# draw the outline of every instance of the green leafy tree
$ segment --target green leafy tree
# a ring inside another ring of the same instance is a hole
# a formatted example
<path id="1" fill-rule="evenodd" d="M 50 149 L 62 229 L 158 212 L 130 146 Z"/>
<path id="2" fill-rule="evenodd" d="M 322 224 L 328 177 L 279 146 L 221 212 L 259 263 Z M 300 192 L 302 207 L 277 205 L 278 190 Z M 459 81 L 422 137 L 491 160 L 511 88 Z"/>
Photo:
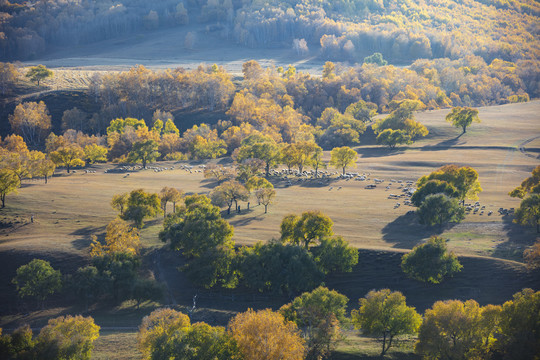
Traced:
<path id="1" fill-rule="evenodd" d="M 462 267 L 457 258 L 453 253 L 448 253 L 446 243 L 444 238 L 434 236 L 429 239 L 427 243 L 414 247 L 411 252 L 402 256 L 401 269 L 409 276 L 420 281 L 438 284 L 446 277 L 451 276 L 456 273 L 461 271 Z"/>
<path id="2" fill-rule="evenodd" d="M 460 206 L 458 200 L 454 198 L 450 198 L 444 194 L 434 194 L 432 195 L 428 195 L 424 200 L 422 204 L 417 210 L 417 214 L 419 217 L 420 223 L 431 226 L 438 224 L 441 228 L 443 224 L 449 222 L 461 222 L 464 218 L 464 208 Z"/>
<path id="3" fill-rule="evenodd" d="M 326 237 L 333 235 L 333 221 L 326 215 L 319 211 L 308 211 L 299 216 L 295 215 L 287 215 L 282 221 L 281 226 L 281 242 L 290 242 L 296 245 L 303 244 L 306 249 L 308 248 L 310 244 L 316 240 L 320 240 Z"/>
<path id="4" fill-rule="evenodd" d="M 388 105 L 392 110 L 391 114 L 385 118 L 376 121 L 376 122 L 372 127 L 375 133 L 378 134 L 387 129 L 398 130 L 402 130 L 409 136 L 411 141 L 417 138 L 426 136 L 429 132 L 427 128 L 422 124 L 416 121 L 414 115 L 414 111 L 424 108 L 426 107 L 421 101 L 405 99 L 401 101 L 393 101 Z"/>
<path id="5" fill-rule="evenodd" d="M 101 278 L 97 268 L 93 266 L 87 266 L 78 269 L 72 277 L 71 284 L 71 288 L 76 295 L 80 298 L 84 299 L 85 308 L 88 312 L 88 305 L 91 300 L 96 298 L 99 294 L 103 292 L 103 289 L 100 288 Z"/>
<path id="6" fill-rule="evenodd" d="M 134 143 L 132 149 L 128 155 L 128 161 L 133 162 L 142 162 L 143 169 L 146 169 L 147 162 L 152 162 L 156 160 L 160 155 L 158 151 L 158 143 L 154 140 L 149 140 L 139 141 Z"/>
<path id="7" fill-rule="evenodd" d="M 137 279 L 134 284 L 131 298 L 132 297 L 135 300 L 137 305 L 137 309 L 140 309 L 140 304 L 146 301 L 159 301 L 163 299 L 164 293 L 164 286 L 153 279 Z"/>
<path id="8" fill-rule="evenodd" d="M 207 249 L 198 256 L 191 259 L 181 270 L 185 272 L 188 277 L 195 285 L 209 289 L 218 285 L 225 288 L 235 288 L 238 284 L 238 272 L 236 268 L 237 263 L 237 259 L 235 251 L 233 247 L 233 242 L 230 241 L 222 245 Z"/>
<path id="9" fill-rule="evenodd" d="M 45 67 L 47 66 L 41 65 L 36 65 L 38 66 L 31 67 L 28 71 L 25 76 L 30 79 L 30 81 L 34 82 L 39 86 L 41 81 L 49 77 L 53 77 L 53 72 L 50 70 Z"/>
<path id="10" fill-rule="evenodd" d="M 466 128 L 474 122 L 480 123 L 481 121 L 478 116 L 478 109 L 475 109 L 467 107 L 454 107 L 451 111 L 446 117 L 446 121 L 451 122 L 453 126 L 457 127 L 461 127 L 463 129 L 463 133 L 466 133 Z"/>
<path id="11" fill-rule="evenodd" d="M 376 136 L 377 143 L 383 145 L 387 145 L 391 149 L 395 149 L 396 145 L 403 144 L 412 144 L 411 137 L 403 130 L 385 129 Z"/>
<path id="12" fill-rule="evenodd" d="M 166 120 L 165 125 L 163 131 L 164 134 L 174 134 L 179 135 L 179 130 L 174 123 L 172 119 L 167 119 L 167 122 Z"/>
<path id="13" fill-rule="evenodd" d="M 540 233 L 540 194 L 533 194 L 522 200 L 519 208 L 515 212 L 515 217 L 514 222 L 524 226 L 528 225 L 536 228 L 537 233 Z"/>
<path id="14" fill-rule="evenodd" d="M 308 293 L 308 291 L 297 297 L 289 304 L 283 306 L 279 309 L 287 321 L 295 322 L 307 340 L 307 359 L 319 359 L 328 356 L 342 338 L 339 324 L 346 321 L 345 315 L 348 301 L 347 297 L 333 290 L 321 286 Z"/>
<path id="15" fill-rule="evenodd" d="M 319 173 L 319 169 L 322 168 L 326 168 L 326 164 L 323 160 L 323 149 L 319 147 L 317 147 L 314 152 L 310 161 L 311 166 L 312 166 L 315 171 L 315 178 L 317 178 Z"/>
<path id="16" fill-rule="evenodd" d="M 2 330 L 0 327 L 0 358 L 5 359 L 31 359 L 34 355 L 34 349 L 35 343 L 33 340 L 33 334 L 29 325 L 22 325 L 10 334 L 2 334 Z"/>
<path id="17" fill-rule="evenodd" d="M 259 242 L 252 247 L 243 247 L 239 256 L 239 268 L 244 284 L 249 288 L 257 290 L 261 292 L 266 291 L 277 293 L 292 294 L 296 292 L 309 290 L 320 284 L 323 274 L 318 268 L 311 254 L 306 250 L 300 247 L 273 242 L 265 244 Z"/>
<path id="18" fill-rule="evenodd" d="M 118 118 L 111 121 L 109 127 L 107 127 L 107 135 L 110 135 L 115 132 L 120 133 L 124 133 L 125 129 L 129 127 L 136 130 L 143 128 L 147 128 L 145 121 L 143 119 L 129 118 Z"/>
<path id="19" fill-rule="evenodd" d="M 144 218 L 153 217 L 161 212 L 161 203 L 158 194 L 152 193 L 147 193 L 142 189 L 138 189 L 130 192 L 127 201 L 125 211 L 122 217 L 125 220 L 132 220 L 138 228 L 142 228 Z"/>
<path id="20" fill-rule="evenodd" d="M 357 159 L 357 153 L 352 149 L 346 146 L 340 147 L 334 148 L 331 152 L 331 157 L 330 164 L 337 168 L 342 168 L 344 174 L 347 167 L 354 165 Z"/>
<path id="21" fill-rule="evenodd" d="M 364 63 L 370 64 L 374 64 L 379 66 L 383 66 L 387 65 L 387 61 L 383 59 L 382 53 L 376 52 L 371 55 L 364 58 Z"/>
<path id="22" fill-rule="evenodd" d="M 415 206 L 420 207 L 427 196 L 440 193 L 444 194 L 451 198 L 459 198 L 460 194 L 455 187 L 451 184 L 445 181 L 437 180 L 429 180 L 416 190 L 411 197 L 411 201 Z"/>
<path id="23" fill-rule="evenodd" d="M 388 289 L 384 289 L 377 291 L 372 290 L 363 298 L 359 299 L 360 308 L 351 312 L 352 320 L 356 328 L 361 329 L 363 334 L 376 336 L 382 339 L 382 347 L 381 356 L 385 355 L 392 345 L 393 340 L 397 336 L 408 334 L 415 334 L 422 322 L 421 316 L 416 312 L 414 307 L 407 306 L 405 297 L 402 293 L 397 291 L 393 292 Z"/>
<path id="24" fill-rule="evenodd" d="M 69 315 L 48 320 L 48 325 L 42 328 L 37 338 L 36 351 L 39 359 L 48 360 L 69 360 L 76 359 L 85 360 L 90 359 L 94 345 L 94 341 L 99 338 L 99 326 L 95 324 L 92 317 L 73 316 Z"/>
<path id="25" fill-rule="evenodd" d="M 320 244 L 312 250 L 318 267 L 326 274 L 332 272 L 351 272 L 353 267 L 358 263 L 358 250 L 350 246 L 348 242 L 340 236 L 336 236 L 334 237 L 324 238 L 320 240 Z"/>
<path id="26" fill-rule="evenodd" d="M 20 185 L 20 180 L 18 176 L 10 169 L 6 168 L 2 168 L 0 171 L 0 197 L 2 204 L 2 208 L 5 208 L 5 203 L 6 195 L 10 193 L 15 193 Z"/>
<path id="27" fill-rule="evenodd" d="M 121 252 L 107 253 L 100 256 L 95 256 L 92 260 L 99 273 L 100 281 L 100 292 L 107 294 L 111 294 L 114 301 L 118 305 L 122 300 L 132 299 L 132 293 L 134 285 L 137 279 L 137 272 L 140 267 L 141 261 L 139 256 L 131 253 Z"/>
<path id="28" fill-rule="evenodd" d="M 84 150 L 80 146 L 76 144 L 70 144 L 50 153 L 50 157 L 53 162 L 58 166 L 64 166 L 69 174 L 71 168 L 79 166 L 84 166 L 85 162 L 82 160 L 85 156 Z"/>
<path id="29" fill-rule="evenodd" d="M 47 260 L 35 259 L 29 263 L 18 268 L 17 270 L 17 274 L 12 281 L 16 286 L 18 293 L 20 297 L 33 297 L 37 299 L 43 309 L 45 299 L 62 288 L 62 281 L 60 271 L 53 268 Z"/>
<path id="30" fill-rule="evenodd" d="M 207 251 L 221 245 L 232 246 L 232 238 L 234 231 L 233 227 L 225 220 L 221 216 L 219 208 L 211 204 L 210 199 L 204 195 L 192 195 L 184 197 L 185 207 L 176 212 L 166 217 L 163 230 L 159 234 L 160 239 L 165 242 L 169 241 L 171 248 L 178 250 L 182 250 L 184 255 L 188 257 L 198 257 Z"/>

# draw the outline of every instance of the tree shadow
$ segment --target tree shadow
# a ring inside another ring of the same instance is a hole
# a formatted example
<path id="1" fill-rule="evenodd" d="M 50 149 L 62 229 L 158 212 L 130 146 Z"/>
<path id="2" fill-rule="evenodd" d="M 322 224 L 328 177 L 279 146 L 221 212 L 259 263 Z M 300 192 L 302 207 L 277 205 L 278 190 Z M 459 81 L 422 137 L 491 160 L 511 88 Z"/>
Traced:
<path id="1" fill-rule="evenodd" d="M 523 251 L 528 247 L 534 244 L 540 234 L 536 233 L 536 229 L 533 227 L 527 227 L 519 225 L 513 222 L 514 217 L 511 215 L 505 215 L 502 217 L 503 223 L 503 229 L 508 237 L 508 241 L 498 244 L 491 255 L 495 257 L 520 261 L 523 259 Z"/>
<path id="2" fill-rule="evenodd" d="M 393 221 L 385 225 L 382 230 L 383 238 L 386 242 L 393 243 L 393 248 L 410 249 L 419 244 L 422 240 L 430 237 L 434 235 L 439 235 L 454 227 L 458 223 L 447 223 L 442 225 L 428 226 L 420 224 L 416 212 L 412 210 L 398 217 Z"/>
<path id="3" fill-rule="evenodd" d="M 408 147 L 398 147 L 391 149 L 386 147 L 376 146 L 360 146 L 362 147 L 355 148 L 355 150 L 359 156 L 359 157 L 364 158 L 384 157 L 389 156 L 403 154 Z"/>
<path id="4" fill-rule="evenodd" d="M 219 183 L 217 180 L 209 178 L 205 178 L 207 179 L 203 179 L 200 184 L 201 187 L 209 189 L 213 189 L 219 185 Z"/>
<path id="5" fill-rule="evenodd" d="M 440 142 L 433 146 L 442 147 L 449 147 L 465 143 L 463 142 L 459 142 L 460 138 L 464 135 L 462 132 L 461 134 L 454 138 L 445 140 Z"/>
<path id="6" fill-rule="evenodd" d="M 88 248 L 92 242 L 92 235 L 95 235 L 100 242 L 104 242 L 105 236 L 104 232 L 106 227 L 104 226 L 98 227 L 88 226 L 83 228 L 78 229 L 70 233 L 70 235 L 82 236 L 72 241 L 71 242 L 72 246 L 77 250 L 82 250 Z"/>

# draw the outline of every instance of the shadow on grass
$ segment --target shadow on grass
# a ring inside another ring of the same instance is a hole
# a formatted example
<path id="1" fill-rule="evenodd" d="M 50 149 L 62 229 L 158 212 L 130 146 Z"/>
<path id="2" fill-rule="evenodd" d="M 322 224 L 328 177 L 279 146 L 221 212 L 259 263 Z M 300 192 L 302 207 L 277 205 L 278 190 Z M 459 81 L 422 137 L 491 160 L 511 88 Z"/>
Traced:
<path id="1" fill-rule="evenodd" d="M 408 353 L 395 351 L 388 352 L 383 358 L 379 355 L 375 355 L 355 354 L 337 351 L 333 351 L 331 358 L 333 360 L 379 360 L 384 359 L 407 360 L 417 360 L 421 359 L 421 357 L 412 353 Z"/>
<path id="2" fill-rule="evenodd" d="M 441 226 L 428 226 L 420 224 L 418 220 L 418 215 L 412 210 L 407 213 L 398 217 L 393 221 L 385 225 L 382 230 L 383 236 L 383 240 L 394 244 L 394 248 L 410 249 L 419 244 L 422 240 L 434 235 L 439 235 L 448 230 L 454 227 L 457 223 L 448 223 Z"/>
<path id="3" fill-rule="evenodd" d="M 383 157 L 402 154 L 405 152 L 406 147 L 398 147 L 391 149 L 386 147 L 374 146 L 366 146 L 355 148 L 355 150 L 361 158 L 366 158 Z"/>
<path id="4" fill-rule="evenodd" d="M 502 217 L 503 223 L 503 229 L 506 233 L 508 237 L 508 241 L 498 244 L 491 256 L 505 259 L 509 259 L 519 261 L 523 261 L 523 251 L 529 246 L 533 245 L 540 234 L 536 233 L 535 227 L 526 227 L 513 223 L 514 216 L 510 215 L 505 215 Z"/>

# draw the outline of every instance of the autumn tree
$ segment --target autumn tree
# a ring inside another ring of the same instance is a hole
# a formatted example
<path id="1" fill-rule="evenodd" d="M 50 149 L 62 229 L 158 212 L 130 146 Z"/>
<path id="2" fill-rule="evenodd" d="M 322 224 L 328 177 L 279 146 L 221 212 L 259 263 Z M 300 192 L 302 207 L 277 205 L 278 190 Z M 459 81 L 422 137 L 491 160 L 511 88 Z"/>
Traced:
<path id="1" fill-rule="evenodd" d="M 300 360 L 304 359 L 304 342 L 300 336 L 297 326 L 292 322 L 286 321 L 282 315 L 269 309 L 254 311 L 249 308 L 246 312 L 237 314 L 228 324 L 228 330 L 232 337 L 236 342 L 244 360 Z"/>
<path id="2" fill-rule="evenodd" d="M 65 110 L 62 117 L 62 121 L 61 125 L 63 130 L 74 129 L 80 131 L 84 131 L 88 129 L 88 115 L 83 111 L 82 111 L 76 107 L 72 108 L 74 109 Z"/>
<path id="3" fill-rule="evenodd" d="M 127 202 L 129 197 L 129 193 L 121 193 L 123 194 L 118 194 L 114 195 L 111 201 L 111 207 L 112 207 L 120 212 L 120 216 L 123 216 L 124 211 L 127 206 Z"/>
<path id="4" fill-rule="evenodd" d="M 540 193 L 540 165 L 533 169 L 531 176 L 525 179 L 519 186 L 512 190 L 509 194 L 510 196 L 515 197 L 522 199 L 526 197 L 529 193 L 530 194 Z"/>
<path id="5" fill-rule="evenodd" d="M 99 326 L 95 324 L 92 317 L 75 316 L 67 315 L 48 320 L 48 325 L 42 328 L 36 340 L 36 350 L 38 358 L 47 359 L 69 360 L 73 359 L 90 360 L 94 345 L 94 341 L 99 338 Z"/>
<path id="6" fill-rule="evenodd" d="M 319 241 L 324 238 L 333 235 L 333 221 L 326 215 L 319 211 L 305 211 L 300 216 L 292 214 L 284 217 L 280 226 L 281 232 L 281 242 L 290 242 L 296 245 L 302 245 L 307 249 L 311 243 L 317 240 Z"/>
<path id="7" fill-rule="evenodd" d="M 36 65 L 38 66 L 31 67 L 28 71 L 25 76 L 30 79 L 30 81 L 34 82 L 39 86 L 41 81 L 49 77 L 53 77 L 53 72 L 45 67 L 44 65 Z"/>
<path id="8" fill-rule="evenodd" d="M 95 235 L 93 236 L 90 251 L 91 256 L 102 256 L 106 254 L 123 253 L 127 253 L 133 255 L 138 255 L 141 246 L 139 234 L 138 230 L 131 227 L 123 220 L 119 218 L 116 218 L 107 225 L 105 239 L 105 244 L 100 243 Z"/>
<path id="9" fill-rule="evenodd" d="M 460 194 L 457 190 L 452 184 L 445 181 L 437 180 L 429 180 L 424 183 L 415 191 L 411 197 L 411 201 L 415 206 L 420 207 L 428 195 L 438 194 L 441 193 L 446 195 L 451 198 L 459 198 Z"/>
<path id="10" fill-rule="evenodd" d="M 264 205 L 265 209 L 265 215 L 267 212 L 268 207 L 274 200 L 276 195 L 276 191 L 272 188 L 263 188 L 256 191 L 255 194 L 259 202 Z"/>
<path id="11" fill-rule="evenodd" d="M 108 151 L 106 147 L 100 146 L 96 144 L 89 144 L 84 147 L 84 157 L 89 164 L 93 164 L 97 162 L 105 162 L 107 161 L 107 157 Z"/>
<path id="12" fill-rule="evenodd" d="M 345 114 L 349 114 L 353 116 L 357 120 L 367 123 L 371 122 L 373 118 L 377 113 L 377 108 L 376 104 L 370 102 L 366 102 L 362 100 L 356 102 L 349 105 L 345 110 Z"/>
<path id="13" fill-rule="evenodd" d="M 210 164 L 205 167 L 204 172 L 204 178 L 214 178 L 218 183 L 218 185 L 225 181 L 233 179 L 235 176 L 235 170 L 229 167 L 225 167 L 221 165 Z"/>
<path id="14" fill-rule="evenodd" d="M 540 352 L 540 344 L 538 340 L 540 337 L 540 330 L 538 325 L 540 322 L 540 291 L 535 291 L 529 288 L 527 288 L 513 295 L 513 299 L 504 303 L 500 315 L 500 331 L 497 337 L 497 340 L 493 346 L 495 356 L 505 359 L 534 359 Z"/>
<path id="15" fill-rule="evenodd" d="M 6 196 L 10 193 L 15 193 L 20 185 L 20 180 L 18 176 L 14 172 L 7 168 L 0 168 L 0 198 L 2 202 L 2 208 L 6 207 L 5 206 L 5 202 Z"/>
<path id="16" fill-rule="evenodd" d="M 331 152 L 331 157 L 330 164 L 335 167 L 343 169 L 343 175 L 345 175 L 346 168 L 355 164 L 357 159 L 357 153 L 352 149 L 346 146 L 340 147 L 334 148 Z"/>
<path id="17" fill-rule="evenodd" d="M 375 133 L 379 134 L 387 129 L 404 131 L 404 135 L 408 136 L 411 141 L 417 138 L 426 136 L 429 132 L 427 128 L 422 124 L 415 120 L 414 111 L 424 108 L 426 107 L 421 101 L 405 99 L 401 101 L 392 101 L 388 106 L 393 110 L 388 117 L 376 121 L 376 122 L 372 127 Z"/>
<path id="18" fill-rule="evenodd" d="M 16 67 L 13 64 L 9 63 L 0 62 L 0 90 L 2 95 L 6 95 L 6 92 L 14 90 L 19 74 Z"/>
<path id="19" fill-rule="evenodd" d="M 319 173 L 319 169 L 322 168 L 326 168 L 326 164 L 323 160 L 323 152 L 322 148 L 318 147 L 319 148 L 316 148 L 310 160 L 310 163 L 314 170 L 315 170 L 315 175 L 314 173 L 315 178 L 317 178 Z"/>
<path id="20" fill-rule="evenodd" d="M 443 224 L 449 222 L 461 222 L 465 217 L 465 211 L 463 207 L 459 205 L 458 199 L 448 197 L 447 195 L 439 193 L 439 194 L 428 195 L 424 200 L 421 206 L 417 210 L 417 214 L 420 220 L 420 223 L 431 226 L 438 224 L 441 228 Z"/>
<path id="21" fill-rule="evenodd" d="M 340 324 L 346 320 L 345 316 L 348 300 L 346 296 L 341 294 L 336 291 L 321 286 L 310 292 L 306 292 L 295 298 L 292 302 L 281 307 L 279 311 L 284 316 L 286 320 L 294 322 L 302 331 L 304 338 L 306 338 L 307 355 L 307 359 L 321 359 L 329 356 L 331 352 L 336 346 L 343 336 L 340 330 Z"/>
<path id="22" fill-rule="evenodd" d="M 9 122 L 13 131 L 23 137 L 26 143 L 36 146 L 47 136 L 52 126 L 51 123 L 51 117 L 44 102 L 40 101 L 39 103 L 33 102 L 25 102 L 18 105 L 15 109 L 13 114 L 9 116 Z"/>
<path id="23" fill-rule="evenodd" d="M 528 267 L 531 269 L 535 269 L 539 267 L 540 267 L 540 240 L 539 238 L 530 248 L 525 250 L 523 254 Z"/>
<path id="24" fill-rule="evenodd" d="M 20 297 L 33 297 L 37 299 L 43 309 L 45 299 L 49 296 L 60 290 L 62 286 L 61 272 L 53 268 L 47 260 L 35 259 L 29 263 L 18 268 L 17 270 L 17 274 L 12 281 L 16 286 L 18 293 Z"/>
<path id="25" fill-rule="evenodd" d="M 57 150 L 50 153 L 50 159 L 58 166 L 64 166 L 69 174 L 71 167 L 83 166 L 86 163 L 82 160 L 85 156 L 84 150 L 80 146 L 76 144 L 69 144 L 63 147 L 62 147 Z"/>
<path id="26" fill-rule="evenodd" d="M 235 208 L 238 209 L 238 201 L 247 201 L 249 197 L 249 192 L 244 185 L 234 180 L 230 180 L 218 186 L 212 191 L 211 196 L 212 201 L 215 205 L 220 206 L 227 205 L 227 213 L 228 215 L 234 202 Z"/>
<path id="27" fill-rule="evenodd" d="M 241 163 L 249 159 L 261 159 L 265 164 L 265 174 L 267 178 L 269 175 L 270 168 L 276 165 L 280 157 L 280 150 L 278 145 L 272 139 L 265 137 L 258 137 L 250 136 L 244 140 L 236 155 L 236 161 Z"/>
<path id="28" fill-rule="evenodd" d="M 360 308 L 351 312 L 352 321 L 356 328 L 361 330 L 363 334 L 376 336 L 382 339 L 382 347 L 381 356 L 384 356 L 390 348 L 395 337 L 407 334 L 416 334 L 419 327 L 422 322 L 421 316 L 416 312 L 415 308 L 406 305 L 406 299 L 401 292 L 397 291 L 393 292 L 388 289 L 383 289 L 378 291 L 373 290 L 368 293 L 365 298 L 359 299 Z"/>
<path id="29" fill-rule="evenodd" d="M 271 196 L 269 192 L 264 194 L 261 190 L 266 189 L 275 189 L 272 183 L 265 179 L 257 176 L 252 176 L 246 181 L 245 186 L 250 192 L 254 192 L 259 204 L 261 204 L 261 202 L 263 195 Z"/>
<path id="30" fill-rule="evenodd" d="M 411 252 L 402 256 L 401 269 L 410 277 L 420 281 L 438 284 L 446 277 L 461 271 L 462 267 L 454 253 L 448 253 L 445 240 L 440 237 L 434 236 L 429 239 L 427 243 L 414 247 Z"/>
<path id="31" fill-rule="evenodd" d="M 467 107 L 454 107 L 451 111 L 446 117 L 446 121 L 451 122 L 453 126 L 457 127 L 461 127 L 463 130 L 463 134 L 466 133 L 466 128 L 474 122 L 480 123 L 481 122 L 478 116 L 478 109 L 475 109 Z"/>
<path id="32" fill-rule="evenodd" d="M 166 216 L 166 207 L 168 202 L 172 202 L 173 204 L 173 212 L 176 212 L 176 203 L 182 200 L 183 192 L 175 188 L 165 187 L 161 189 L 160 194 L 161 205 L 164 212 L 164 216 Z"/>
<path id="33" fill-rule="evenodd" d="M 482 191 L 476 170 L 467 166 L 459 167 L 453 164 L 443 166 L 437 170 L 428 175 L 422 176 L 417 182 L 417 191 L 421 191 L 423 186 L 427 184 L 430 180 L 437 180 L 445 182 L 453 186 L 459 194 L 458 199 L 463 199 L 467 198 L 473 200 L 478 199 L 478 193 Z M 446 193 L 446 190 L 442 191 Z"/>
<path id="34" fill-rule="evenodd" d="M 158 143 L 154 140 L 146 140 L 133 143 L 133 147 L 128 156 L 128 161 L 133 162 L 142 162 L 143 169 L 146 169 L 147 162 L 152 162 L 156 160 L 160 155 L 158 151 Z"/>
<path id="35" fill-rule="evenodd" d="M 156 215 L 161 212 L 161 203 L 158 194 L 152 193 L 147 193 L 142 189 L 138 189 L 130 192 L 127 200 L 125 212 L 121 217 L 125 220 L 133 220 L 135 224 L 138 228 L 142 228 L 144 218 L 157 216 Z"/>
<path id="36" fill-rule="evenodd" d="M 536 228 L 537 233 L 540 233 L 540 194 L 532 194 L 526 198 L 520 203 L 520 207 L 515 211 L 515 217 L 514 222 L 524 226 L 528 225 Z"/>
<path id="37" fill-rule="evenodd" d="M 494 336 L 497 332 L 500 315 L 500 306 L 488 305 L 482 308 L 475 300 L 469 300 L 465 302 L 457 300 L 450 300 L 446 301 L 437 301 L 430 309 L 426 310 L 423 321 L 418 332 L 418 340 L 415 351 L 426 358 L 465 359 L 487 358 L 488 351 L 495 340 Z"/>
<path id="38" fill-rule="evenodd" d="M 37 176 L 38 177 L 43 177 L 46 185 L 48 182 L 48 178 L 54 174 L 56 168 L 56 164 L 51 160 L 44 156 L 43 157 L 37 158 L 32 161 L 32 169 L 33 177 Z"/>

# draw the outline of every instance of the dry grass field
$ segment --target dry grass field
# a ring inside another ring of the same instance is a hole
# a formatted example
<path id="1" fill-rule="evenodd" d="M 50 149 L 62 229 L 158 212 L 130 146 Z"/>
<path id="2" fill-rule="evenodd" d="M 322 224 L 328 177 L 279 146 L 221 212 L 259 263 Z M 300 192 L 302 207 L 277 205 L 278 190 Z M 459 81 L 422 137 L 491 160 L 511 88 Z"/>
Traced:
<path id="1" fill-rule="evenodd" d="M 225 217 L 235 228 L 236 244 L 250 244 L 278 237 L 280 220 L 287 214 L 315 209 L 323 211 L 333 219 L 335 231 L 360 249 L 360 262 L 353 273 L 327 278 L 326 285 L 344 293 L 350 298 L 350 306 L 355 307 L 358 299 L 371 289 L 386 287 L 403 292 L 410 303 L 422 311 L 439 299 L 475 299 L 482 303 L 502 303 L 523 287 L 539 288 L 539 274 L 527 272 L 522 263 L 521 252 L 538 238 L 534 230 L 512 224 L 512 217 L 498 215 L 498 208 L 517 208 L 520 200 L 511 198 L 506 194 L 522 182 L 540 162 L 540 100 L 529 103 L 480 108 L 481 123 L 472 125 L 465 135 L 445 121 L 446 110 L 418 113 L 416 118 L 428 127 L 431 135 L 411 146 L 392 150 L 374 145 L 358 146 L 359 159 L 355 168 L 349 171 L 370 174 L 369 179 L 385 179 L 384 183 L 371 190 L 364 188 L 371 180 L 292 181 L 292 186 L 277 178 L 272 179 L 277 190 L 277 201 L 269 207 L 269 214 L 252 199 L 249 212 L 242 202 L 242 212 Z M 117 214 L 108 204 L 113 195 L 139 188 L 156 192 L 165 186 L 174 186 L 188 193 L 209 193 L 216 184 L 204 178 L 202 172 L 180 170 L 181 163 L 166 162 L 155 166 L 176 168 L 160 172 L 144 170 L 129 174 L 104 173 L 115 165 L 108 164 L 91 166 L 97 173 L 86 173 L 83 169 L 69 175 L 59 169 L 48 185 L 38 180 L 25 181 L 17 195 L 8 195 L 5 209 L 0 210 L 0 259 L 4 270 L 0 274 L 0 326 L 13 327 L 23 322 L 41 325 L 48 317 L 81 310 L 76 307 L 62 307 L 44 312 L 28 313 L 24 305 L 18 304 L 10 281 L 17 267 L 36 257 L 49 259 L 54 266 L 67 273 L 86 263 L 91 236 L 103 233 L 105 227 Z M 422 226 L 410 212 L 414 208 L 402 205 L 395 210 L 396 200 L 387 200 L 388 194 L 400 192 L 395 182 L 387 191 L 386 186 L 390 180 L 414 181 L 444 164 L 470 165 L 478 171 L 483 190 L 479 202 L 487 207 L 483 215 L 468 215 L 461 224 L 447 226 L 441 229 Z M 167 303 L 178 306 L 190 306 L 193 295 L 199 293 L 198 313 L 201 320 L 223 325 L 233 313 L 247 308 L 278 307 L 290 299 L 252 296 L 239 290 L 219 294 L 197 290 L 177 271 L 178 257 L 162 249 L 157 234 L 161 228 L 162 218 L 148 221 L 141 233 L 146 250 L 145 260 L 148 268 L 170 288 Z M 448 246 L 459 255 L 464 266 L 462 273 L 438 286 L 429 286 L 407 279 L 399 269 L 400 254 L 436 234 L 449 238 Z M 134 333 L 108 331 L 96 344 L 95 359 L 133 358 Z M 109 327 L 122 326 L 135 327 L 150 308 L 137 311 L 132 309 L 92 310 L 98 324 Z M 342 359 L 357 358 L 346 355 L 365 341 L 362 337 L 343 347 Z M 191 162 L 195 169 L 207 162 Z M 219 159 L 219 163 L 230 165 L 230 159 Z M 107 355 L 108 350 L 124 356 L 119 357 Z M 371 358 L 368 350 L 361 358 Z M 406 350 L 399 358 L 408 358 Z M 62 304 L 61 298 L 52 301 Z M 32 214 L 36 221 L 30 223 Z"/>

